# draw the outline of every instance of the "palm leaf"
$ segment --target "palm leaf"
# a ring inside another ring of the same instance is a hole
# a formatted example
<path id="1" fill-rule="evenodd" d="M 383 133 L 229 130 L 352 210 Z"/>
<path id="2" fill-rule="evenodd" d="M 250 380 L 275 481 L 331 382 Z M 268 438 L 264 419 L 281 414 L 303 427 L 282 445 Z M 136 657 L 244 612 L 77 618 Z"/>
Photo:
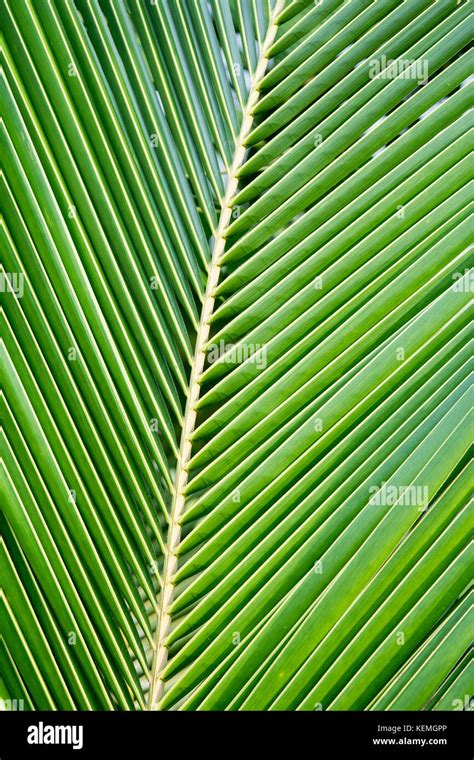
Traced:
<path id="1" fill-rule="evenodd" d="M 26 0 L 2 0 L 0 10 L 3 29 L 2 70 L 3 328 L 0 696 L 4 705 L 35 709 L 332 710 L 466 709 L 472 692 L 470 558 L 471 417 L 470 252 L 470 104 L 468 3 L 454 0 L 210 0 Z"/>

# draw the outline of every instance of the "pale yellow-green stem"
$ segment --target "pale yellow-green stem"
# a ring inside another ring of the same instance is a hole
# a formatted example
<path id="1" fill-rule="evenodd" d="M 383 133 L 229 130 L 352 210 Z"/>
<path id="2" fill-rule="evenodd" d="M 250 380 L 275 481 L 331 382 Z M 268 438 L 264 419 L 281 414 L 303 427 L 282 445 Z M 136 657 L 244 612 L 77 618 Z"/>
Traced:
<path id="1" fill-rule="evenodd" d="M 200 393 L 200 379 L 203 371 L 205 359 L 205 348 L 208 341 L 210 329 L 210 319 L 213 312 L 215 300 L 213 294 L 218 284 L 221 269 L 220 262 L 225 246 L 225 233 L 231 221 L 233 203 L 238 187 L 237 173 L 244 161 L 246 149 L 244 143 L 252 128 L 253 118 L 252 112 L 259 96 L 258 85 L 265 75 L 269 60 L 267 54 L 276 37 L 277 27 L 275 20 L 283 9 L 284 0 L 279 0 L 274 9 L 255 73 L 244 113 L 233 162 L 228 177 L 226 192 L 214 241 L 201 317 L 198 328 L 194 358 L 191 373 L 188 397 L 184 417 L 180 449 L 176 472 L 174 493 L 171 511 L 163 573 L 162 588 L 159 601 L 157 630 L 148 703 L 150 709 L 157 710 L 165 687 L 162 676 L 168 657 L 168 650 L 166 640 L 170 630 L 171 622 L 169 611 L 174 598 L 174 587 L 173 578 L 176 572 L 178 563 L 177 549 L 181 539 L 181 528 L 180 521 L 184 510 L 185 500 L 184 490 L 188 479 L 187 465 L 191 456 L 191 443 L 190 438 L 195 428 L 196 408 Z"/>

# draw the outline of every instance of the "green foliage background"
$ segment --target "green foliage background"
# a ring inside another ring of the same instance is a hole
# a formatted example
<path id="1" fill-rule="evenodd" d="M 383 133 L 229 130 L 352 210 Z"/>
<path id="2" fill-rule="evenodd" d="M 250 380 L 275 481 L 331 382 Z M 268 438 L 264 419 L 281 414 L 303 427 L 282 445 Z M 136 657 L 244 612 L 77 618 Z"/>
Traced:
<path id="1" fill-rule="evenodd" d="M 35 709 L 332 710 L 468 710 L 472 687 L 470 562 L 471 335 L 469 323 L 472 143 L 469 2 L 435 0 L 0 0 L 3 35 L 0 93 L 2 115 L 2 432 L 0 682 L 2 705 Z"/>

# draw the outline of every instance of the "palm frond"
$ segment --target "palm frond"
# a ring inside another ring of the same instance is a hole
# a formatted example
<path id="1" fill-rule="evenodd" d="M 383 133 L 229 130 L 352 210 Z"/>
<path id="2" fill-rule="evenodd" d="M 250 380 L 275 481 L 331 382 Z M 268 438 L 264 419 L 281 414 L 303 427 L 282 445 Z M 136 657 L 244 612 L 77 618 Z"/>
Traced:
<path id="1" fill-rule="evenodd" d="M 150 0 L 2 0 L 2 172 L 3 335 L 0 697 L 33 709 L 325 710 L 466 709 L 465 695 L 472 692 L 470 550 L 472 338 L 470 333 L 471 135 L 468 3 L 454 0 Z"/>

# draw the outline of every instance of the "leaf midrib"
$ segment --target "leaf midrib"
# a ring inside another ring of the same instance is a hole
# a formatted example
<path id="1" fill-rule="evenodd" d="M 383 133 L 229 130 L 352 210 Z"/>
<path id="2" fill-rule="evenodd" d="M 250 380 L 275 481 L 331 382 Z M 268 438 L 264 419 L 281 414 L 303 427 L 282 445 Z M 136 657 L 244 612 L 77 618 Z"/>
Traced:
<path id="1" fill-rule="evenodd" d="M 267 56 L 273 44 L 278 28 L 276 21 L 284 7 L 285 0 L 278 0 L 270 18 L 266 37 L 260 53 L 242 118 L 241 130 L 237 139 L 232 165 L 228 175 L 226 191 L 222 203 L 219 221 L 215 236 L 201 315 L 198 327 L 180 443 L 166 546 L 161 591 L 158 602 L 158 617 L 148 698 L 148 709 L 157 711 L 164 689 L 163 672 L 168 660 L 168 649 L 166 642 L 171 626 L 170 609 L 174 599 L 174 578 L 178 564 L 178 551 L 181 540 L 181 527 L 180 522 L 185 506 L 184 490 L 188 480 L 187 466 L 191 458 L 192 444 L 190 439 L 194 431 L 197 412 L 196 406 L 200 396 L 200 380 L 203 372 L 211 318 L 214 309 L 215 299 L 213 295 L 218 284 L 221 267 L 221 260 L 226 240 L 226 232 L 231 222 L 233 203 L 238 187 L 238 172 L 244 161 L 246 152 L 245 141 L 252 129 L 254 117 L 252 112 L 260 96 L 258 86 L 265 75 L 269 60 Z"/>

